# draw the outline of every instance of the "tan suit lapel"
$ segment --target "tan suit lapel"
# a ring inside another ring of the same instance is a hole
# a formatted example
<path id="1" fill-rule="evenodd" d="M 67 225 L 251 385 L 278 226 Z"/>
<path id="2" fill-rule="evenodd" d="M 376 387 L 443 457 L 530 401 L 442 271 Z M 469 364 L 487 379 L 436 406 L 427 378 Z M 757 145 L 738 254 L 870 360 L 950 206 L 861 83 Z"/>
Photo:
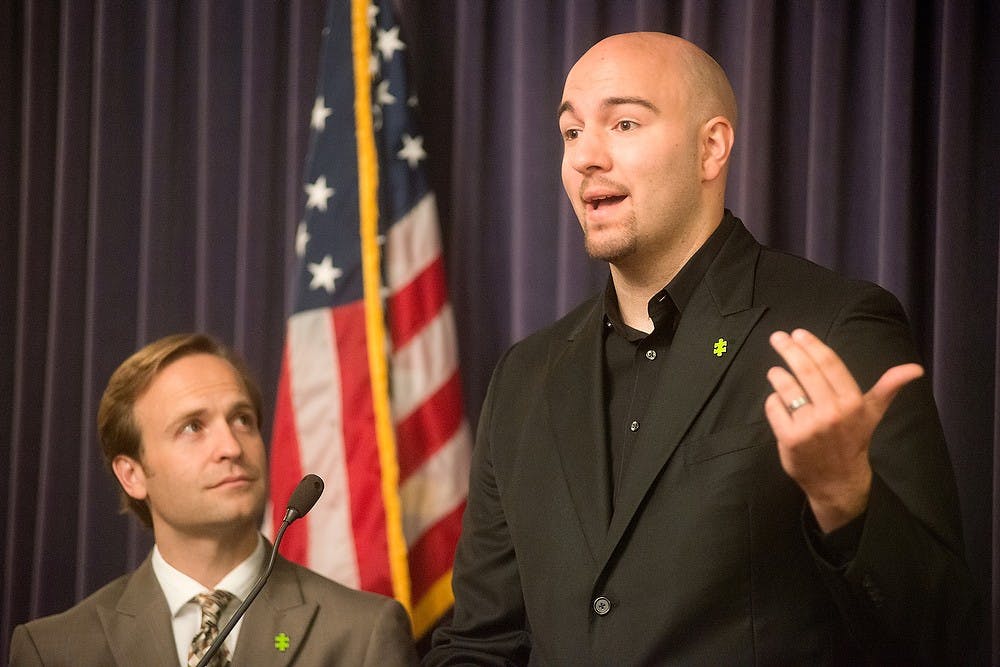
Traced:
<path id="1" fill-rule="evenodd" d="M 761 248 L 741 224 L 732 232 L 684 311 L 667 356 L 667 365 L 650 399 L 650 412 L 625 471 L 619 498 L 599 560 L 601 569 L 608 562 L 644 498 L 703 407 L 750 332 L 765 311 L 764 307 L 752 307 L 754 268 Z M 715 345 L 722 338 L 726 350 L 718 356 Z"/>
<path id="2" fill-rule="evenodd" d="M 597 300 L 591 312 L 564 344 L 564 352 L 554 361 L 546 392 L 547 421 L 552 425 L 553 433 L 564 434 L 556 439 L 556 447 L 572 500 L 593 558 L 597 559 L 604 544 L 610 519 L 610 486 L 602 391 L 602 342 L 601 322 L 603 310 L 602 302 Z"/>
<path id="3" fill-rule="evenodd" d="M 280 667 L 292 664 L 299 656 L 317 611 L 316 603 L 305 600 L 294 566 L 290 562 L 279 556 L 269 579 L 255 601 L 251 605 L 244 617 L 232 663 L 241 667 L 251 667 L 256 665 Z"/>
<path id="4" fill-rule="evenodd" d="M 173 636 L 171 616 L 165 598 L 147 557 L 129 579 L 125 589 L 115 608 L 107 607 L 98 607 L 97 611 L 116 664 L 121 666 L 142 665 L 170 667 L 178 667 L 177 654 Z"/>

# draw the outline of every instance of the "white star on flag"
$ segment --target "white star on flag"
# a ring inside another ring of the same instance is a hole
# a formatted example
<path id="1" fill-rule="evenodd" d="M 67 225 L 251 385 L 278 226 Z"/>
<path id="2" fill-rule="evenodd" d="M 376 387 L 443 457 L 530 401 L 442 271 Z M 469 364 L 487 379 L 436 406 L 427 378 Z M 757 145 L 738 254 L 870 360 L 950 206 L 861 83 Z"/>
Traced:
<path id="1" fill-rule="evenodd" d="M 368 25 L 370 29 L 374 28 L 376 26 L 376 22 L 380 9 L 377 5 L 373 4 L 369 4 L 367 11 Z"/>
<path id="2" fill-rule="evenodd" d="M 418 167 L 419 162 L 428 156 L 422 145 L 423 137 L 412 137 L 408 134 L 403 134 L 402 140 L 403 142 L 403 148 L 397 153 L 397 157 L 405 159 L 408 163 L 412 170 Z"/>
<path id="3" fill-rule="evenodd" d="M 312 275 L 310 283 L 310 289 L 316 289 L 323 287 L 329 293 L 333 293 L 335 288 L 335 280 L 344 274 L 339 268 L 333 266 L 331 255 L 325 256 L 320 264 L 312 263 L 308 263 L 308 269 Z"/>
<path id="4" fill-rule="evenodd" d="M 311 127 L 316 130 L 322 131 L 325 127 L 326 120 L 332 113 L 332 109 L 325 106 L 325 100 L 322 95 L 316 98 L 311 114 Z"/>
<path id="5" fill-rule="evenodd" d="M 391 61 L 395 52 L 401 50 L 405 49 L 405 45 L 399 38 L 399 26 L 395 26 L 388 30 L 378 30 L 377 47 L 381 53 L 384 60 Z"/>
<path id="6" fill-rule="evenodd" d="M 329 198 L 334 194 L 334 189 L 327 186 L 326 177 L 321 175 L 314 183 L 305 185 L 304 189 L 308 196 L 308 200 L 306 205 L 307 209 L 314 208 L 322 211 L 326 211 Z"/>
<path id="7" fill-rule="evenodd" d="M 295 241 L 296 255 L 300 258 L 304 256 L 308 243 L 311 238 L 306 225 L 305 221 L 301 221 L 298 226 L 296 233 Z"/>
<path id="8" fill-rule="evenodd" d="M 396 103 L 396 98 L 389 91 L 390 80 L 383 80 L 378 84 L 376 94 L 377 103 L 380 105 L 386 105 Z"/>

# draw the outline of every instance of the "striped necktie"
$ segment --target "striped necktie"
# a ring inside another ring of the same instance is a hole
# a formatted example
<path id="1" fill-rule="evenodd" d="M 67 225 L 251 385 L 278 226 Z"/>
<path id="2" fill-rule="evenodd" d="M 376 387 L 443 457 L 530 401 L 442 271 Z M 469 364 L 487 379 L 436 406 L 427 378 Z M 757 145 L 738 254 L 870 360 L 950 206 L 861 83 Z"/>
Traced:
<path id="1" fill-rule="evenodd" d="M 219 634 L 219 618 L 222 611 L 234 596 L 229 592 L 222 590 L 216 590 L 209 594 L 199 594 L 191 600 L 201 605 L 201 626 L 199 631 L 192 640 L 187 662 L 188 667 L 196 667 L 199 662 Z M 210 667 L 228 667 L 231 663 L 228 650 L 223 643 L 207 666 Z"/>

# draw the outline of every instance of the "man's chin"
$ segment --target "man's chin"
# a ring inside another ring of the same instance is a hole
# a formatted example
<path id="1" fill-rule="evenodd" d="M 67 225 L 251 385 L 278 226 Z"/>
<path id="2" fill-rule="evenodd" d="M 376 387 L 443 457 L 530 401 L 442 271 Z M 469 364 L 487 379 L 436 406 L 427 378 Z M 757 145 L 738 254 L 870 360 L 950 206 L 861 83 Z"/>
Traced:
<path id="1" fill-rule="evenodd" d="M 596 260 L 608 262 L 613 264 L 627 257 L 635 251 L 635 246 L 631 243 L 613 243 L 605 241 L 601 242 L 587 237 L 585 244 L 586 251 L 591 258 Z"/>

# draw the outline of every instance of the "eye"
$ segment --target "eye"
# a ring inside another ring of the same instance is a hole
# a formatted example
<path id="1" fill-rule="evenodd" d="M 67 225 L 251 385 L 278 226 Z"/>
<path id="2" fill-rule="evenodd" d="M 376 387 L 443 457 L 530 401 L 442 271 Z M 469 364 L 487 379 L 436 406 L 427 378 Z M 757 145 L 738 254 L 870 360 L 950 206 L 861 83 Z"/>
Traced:
<path id="1" fill-rule="evenodd" d="M 200 421 L 192 420 L 183 426 L 181 430 L 182 433 L 190 433 L 194 434 L 198 433 L 203 430 L 203 426 Z"/>
<path id="2" fill-rule="evenodd" d="M 571 141 L 579 138 L 580 130 L 576 128 L 569 128 L 563 132 L 563 137 L 565 141 Z"/>
<path id="3" fill-rule="evenodd" d="M 252 413 L 246 412 L 236 414 L 233 420 L 235 424 L 247 430 L 256 430 L 256 418 Z"/>
<path id="4" fill-rule="evenodd" d="M 622 120 L 617 123 L 617 127 L 619 130 L 627 132 L 632 130 L 637 127 L 637 122 L 630 120 Z"/>

